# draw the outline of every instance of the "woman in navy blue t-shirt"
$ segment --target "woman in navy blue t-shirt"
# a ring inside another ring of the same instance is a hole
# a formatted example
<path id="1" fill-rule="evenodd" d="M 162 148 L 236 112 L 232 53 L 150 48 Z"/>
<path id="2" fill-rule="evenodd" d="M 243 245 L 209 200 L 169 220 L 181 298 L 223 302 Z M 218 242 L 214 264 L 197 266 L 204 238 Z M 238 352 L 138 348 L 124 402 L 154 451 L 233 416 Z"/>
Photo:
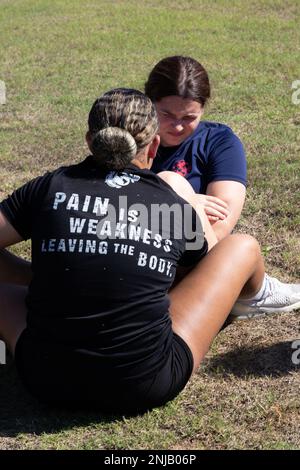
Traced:
<path id="1" fill-rule="evenodd" d="M 152 170 L 156 172 L 167 170 L 179 173 L 187 179 L 197 193 L 202 195 L 199 198 L 212 225 L 218 241 L 230 233 L 240 217 L 245 198 L 246 178 L 246 158 L 242 143 L 229 127 L 222 124 L 202 120 L 205 105 L 210 95 L 210 88 L 209 79 L 206 71 L 200 63 L 189 57 L 175 56 L 163 59 L 152 69 L 145 87 L 145 91 L 155 104 L 158 113 L 160 126 L 159 132 L 161 143 Z"/>

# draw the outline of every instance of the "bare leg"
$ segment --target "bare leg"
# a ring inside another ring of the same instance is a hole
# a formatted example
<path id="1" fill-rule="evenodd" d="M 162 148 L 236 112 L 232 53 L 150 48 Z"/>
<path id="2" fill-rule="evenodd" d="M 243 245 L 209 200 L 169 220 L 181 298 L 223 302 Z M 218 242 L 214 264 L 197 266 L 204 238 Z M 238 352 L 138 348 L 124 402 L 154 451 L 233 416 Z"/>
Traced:
<path id="1" fill-rule="evenodd" d="M 11 353 L 14 354 L 15 346 L 20 335 L 26 326 L 26 316 L 27 312 L 25 304 L 25 297 L 27 293 L 27 287 L 0 283 L 0 337 L 6 344 Z"/>
<path id="2" fill-rule="evenodd" d="M 158 176 L 170 185 L 175 192 L 193 206 L 197 213 L 201 221 L 206 240 L 207 240 L 209 250 L 216 244 L 219 242 L 214 231 L 204 211 L 203 206 L 199 201 L 199 195 L 195 193 L 190 183 L 181 176 L 173 172 L 169 171 L 164 171 L 157 174 Z"/>
<path id="3" fill-rule="evenodd" d="M 31 264 L 25 260 L 11 253 L 5 249 L 0 249 L 0 282 L 28 286 L 31 280 L 32 276 L 31 268 Z"/>
<path id="4" fill-rule="evenodd" d="M 27 287 L 31 279 L 32 274 L 31 272 L 30 263 L 12 254 L 8 250 L 1 249 L 0 252 L 0 337 L 6 344 L 11 353 L 14 354 L 16 343 L 21 333 L 26 326 L 26 314 L 25 297 L 27 293 Z"/>
<path id="5" fill-rule="evenodd" d="M 174 332 L 183 338 L 191 349 L 194 359 L 194 370 L 198 368 L 210 345 L 224 323 L 233 305 L 240 294 L 245 297 L 255 294 L 260 288 L 264 274 L 264 267 L 258 243 L 253 237 L 237 234 L 230 236 L 219 242 L 189 274 L 169 293 L 171 302 L 170 310 Z M 21 333 L 26 326 L 26 313 L 25 298 L 28 288 L 21 286 L 17 286 L 1 283 L 0 288 L 0 336 L 6 343 L 11 352 L 14 353 L 16 343 Z"/>
<path id="6" fill-rule="evenodd" d="M 239 295 L 247 297 L 256 294 L 260 288 L 264 277 L 264 265 L 259 246 L 255 239 L 247 235 L 238 234 L 227 237 L 219 242 L 184 279 L 168 293 L 171 301 L 170 310 L 174 332 L 184 339 L 191 349 L 194 360 L 194 370 L 196 370 L 203 359 L 215 337 L 224 323 Z"/>

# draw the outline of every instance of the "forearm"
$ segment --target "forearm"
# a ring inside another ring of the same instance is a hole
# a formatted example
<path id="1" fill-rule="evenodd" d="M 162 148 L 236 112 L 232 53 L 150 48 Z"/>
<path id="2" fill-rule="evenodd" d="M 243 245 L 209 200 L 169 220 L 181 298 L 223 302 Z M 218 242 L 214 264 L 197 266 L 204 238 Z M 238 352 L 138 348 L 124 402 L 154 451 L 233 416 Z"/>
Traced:
<path id="1" fill-rule="evenodd" d="M 31 263 L 19 257 L 14 255 L 5 249 L 0 249 L 0 282 L 4 283 L 8 283 L 28 286 L 32 278 Z"/>
<path id="2" fill-rule="evenodd" d="M 210 216 L 217 216 L 216 220 L 210 219 L 210 222 L 218 240 L 219 241 L 231 234 L 239 219 L 244 205 L 246 193 L 246 189 L 244 185 L 238 182 L 232 181 L 217 181 L 209 184 L 207 188 L 207 193 L 205 196 L 209 199 L 203 202 L 206 204 L 205 211 Z M 222 205 L 225 203 L 227 213 L 223 211 Z M 222 212 L 219 215 L 218 212 Z"/>

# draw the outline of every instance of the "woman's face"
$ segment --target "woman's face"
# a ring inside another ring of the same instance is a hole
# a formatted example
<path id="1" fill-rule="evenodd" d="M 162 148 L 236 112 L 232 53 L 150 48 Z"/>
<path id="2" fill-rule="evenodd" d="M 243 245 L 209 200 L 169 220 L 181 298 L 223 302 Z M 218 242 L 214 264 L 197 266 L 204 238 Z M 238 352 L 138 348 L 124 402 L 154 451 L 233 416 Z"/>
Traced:
<path id="1" fill-rule="evenodd" d="M 161 144 L 164 146 L 175 146 L 179 145 L 187 138 L 191 135 L 198 125 L 203 113 L 203 106 L 198 102 L 176 96 L 168 96 L 158 100 L 155 104 L 159 120 L 159 133 L 161 140 Z"/>

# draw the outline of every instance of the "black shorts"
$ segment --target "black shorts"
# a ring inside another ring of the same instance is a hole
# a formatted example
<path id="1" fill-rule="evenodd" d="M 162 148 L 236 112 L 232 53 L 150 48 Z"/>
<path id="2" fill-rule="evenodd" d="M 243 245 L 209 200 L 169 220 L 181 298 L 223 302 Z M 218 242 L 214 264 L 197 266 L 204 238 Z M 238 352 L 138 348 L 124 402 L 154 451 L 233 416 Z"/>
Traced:
<path id="1" fill-rule="evenodd" d="M 69 349 L 55 345 L 47 345 L 40 348 L 33 342 L 27 330 L 24 330 L 17 343 L 15 351 L 15 361 L 18 372 L 26 388 L 40 401 L 51 405 L 76 408 L 86 408 L 99 409 L 104 412 L 114 412 L 129 413 L 142 412 L 164 404 L 173 399 L 183 390 L 193 371 L 193 357 L 190 349 L 183 339 L 173 332 L 172 344 L 166 361 L 156 374 L 143 380 L 120 380 L 116 379 L 108 384 L 105 375 L 99 372 L 95 366 L 91 367 L 87 364 L 80 364 Z"/>

